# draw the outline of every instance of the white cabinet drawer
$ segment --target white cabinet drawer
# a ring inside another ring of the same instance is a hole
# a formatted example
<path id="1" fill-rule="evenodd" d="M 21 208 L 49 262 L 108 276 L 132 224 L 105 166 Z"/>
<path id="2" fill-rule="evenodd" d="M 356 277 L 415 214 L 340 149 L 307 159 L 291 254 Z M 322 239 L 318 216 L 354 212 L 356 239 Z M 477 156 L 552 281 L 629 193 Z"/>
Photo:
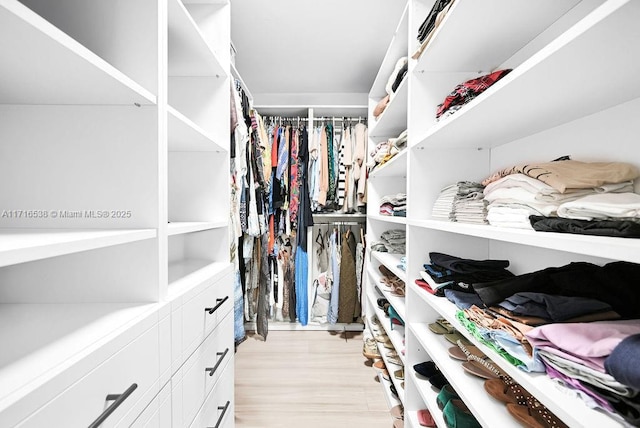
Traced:
<path id="1" fill-rule="evenodd" d="M 169 382 L 145 409 L 133 423 L 130 428 L 171 428 L 171 385 Z"/>
<path id="2" fill-rule="evenodd" d="M 205 341 L 192 355 L 185 364 L 183 368 L 182 387 L 183 388 L 181 409 L 182 413 L 182 426 L 187 426 L 193 419 L 207 396 L 221 376 L 234 354 L 233 335 L 233 314 L 228 314 L 215 330 L 209 335 Z"/>
<path id="3" fill-rule="evenodd" d="M 63 392 L 17 426 L 21 428 L 61 427 L 70 428 L 78 427 L 86 428 L 99 418 L 107 409 L 114 409 L 100 426 L 102 428 L 130 425 L 146 406 L 151 398 L 158 393 L 159 358 L 158 345 L 158 325 L 156 324 L 111 357 L 105 361 L 84 377 L 71 385 Z M 130 391 L 129 395 L 118 400 L 112 400 L 126 391 Z M 121 402 L 116 407 L 116 402 Z M 109 395 L 110 401 L 106 401 Z"/>
<path id="4" fill-rule="evenodd" d="M 226 315 L 232 312 L 234 302 L 232 274 L 226 274 L 213 283 L 198 294 L 183 304 L 182 309 L 182 329 L 183 357 L 186 359 L 202 342 L 207 336 L 220 322 Z"/>
<path id="5" fill-rule="evenodd" d="M 235 427 L 234 418 L 234 365 L 232 359 L 227 366 L 213 389 L 206 398 L 205 402 L 201 409 L 196 416 L 189 428 L 231 428 Z"/>

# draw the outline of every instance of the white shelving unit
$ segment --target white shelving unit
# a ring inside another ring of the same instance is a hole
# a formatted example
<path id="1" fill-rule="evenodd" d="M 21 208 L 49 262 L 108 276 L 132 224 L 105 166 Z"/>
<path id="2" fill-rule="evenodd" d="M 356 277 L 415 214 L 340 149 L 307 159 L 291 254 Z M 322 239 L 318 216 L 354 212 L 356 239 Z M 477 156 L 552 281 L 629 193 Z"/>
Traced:
<path id="1" fill-rule="evenodd" d="M 224 346 L 234 336 L 222 319 L 231 313 L 232 303 L 228 231 L 229 46 L 230 2 L 181 0 L 109 2 L 65 0 L 0 0 L 0 80 L 0 255 L 0 338 L 4 346 L 0 358 L 0 427 L 89 426 L 110 406 L 104 397 L 131 389 L 131 394 L 107 419 L 109 426 L 143 426 L 153 405 L 164 415 L 173 413 L 176 426 L 188 426 L 205 402 L 193 380 L 205 382 L 207 374 L 187 371 L 199 357 L 198 349 Z M 233 401 L 233 378 L 228 376 L 218 389 Z M 193 414 L 180 413 L 183 399 L 195 408 Z M 233 367 L 230 354 L 220 367 Z M 214 414 L 203 424 L 215 425 Z M 227 418 L 224 426 L 233 426 L 233 418 Z"/>
<path id="2" fill-rule="evenodd" d="M 428 324 L 443 316 L 491 358 L 497 366 L 513 377 L 569 426 L 622 426 L 617 420 L 592 410 L 557 387 L 545 374 L 525 374 L 468 334 L 455 317 L 455 306 L 445 299 L 431 295 L 413 283 L 433 250 L 472 259 L 510 259 L 510 271 L 519 274 L 580 260 L 600 264 L 618 260 L 640 263 L 640 241 L 632 239 L 538 232 L 433 220 L 431 210 L 442 188 L 461 180 L 481 181 L 499 169 L 526 162 L 544 162 L 566 155 L 581 161 L 620 161 L 640 165 L 634 137 L 640 130 L 636 117 L 640 110 L 640 95 L 634 82 L 640 70 L 638 28 L 630 23 L 640 18 L 640 3 L 622 0 L 542 1 L 533 5 L 525 1 L 498 0 L 483 2 L 456 0 L 428 45 L 418 60 L 410 60 L 407 78 L 406 118 L 397 118 L 393 126 L 409 128 L 408 150 L 370 174 L 369 191 L 371 201 L 368 222 L 369 242 L 373 242 L 387 229 L 406 227 L 408 273 L 398 272 L 399 256 L 372 252 L 368 287 L 375 287 L 377 264 L 384 264 L 406 281 L 406 350 L 406 425 L 417 428 L 417 410 L 429 408 L 439 426 L 445 426 L 431 385 L 412 370 L 412 365 L 428 360 L 435 361 L 483 427 L 519 426 L 502 404 L 490 398 L 483 389 L 482 381 L 467 374 L 446 352 L 451 344 L 428 330 Z M 407 10 L 398 27 L 407 29 L 401 41 L 397 32 L 370 94 L 370 113 L 384 94 L 384 84 L 397 58 L 418 49 L 417 30 L 433 6 L 433 0 L 409 0 Z M 436 107 L 458 83 L 506 67 L 513 71 L 450 117 L 436 122 Z M 404 224 L 388 222 L 375 212 L 376 203 L 384 194 L 407 193 L 408 216 Z M 374 131 L 370 142 L 376 143 L 395 135 L 379 135 Z M 391 123 L 379 122 L 380 130 L 393 128 Z M 409 50 L 400 54 L 395 45 Z M 391 113 L 402 108 L 390 105 Z"/>

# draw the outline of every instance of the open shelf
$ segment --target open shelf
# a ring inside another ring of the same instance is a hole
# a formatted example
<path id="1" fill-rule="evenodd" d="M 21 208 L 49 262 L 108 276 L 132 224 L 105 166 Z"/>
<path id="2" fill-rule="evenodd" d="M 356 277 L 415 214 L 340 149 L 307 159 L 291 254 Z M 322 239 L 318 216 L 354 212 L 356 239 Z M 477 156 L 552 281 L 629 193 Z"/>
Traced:
<path id="1" fill-rule="evenodd" d="M 90 230 L 56 229 L 0 229 L 0 267 L 69 254 L 155 238 L 157 234 L 155 229 L 101 230 L 94 229 Z"/>
<path id="2" fill-rule="evenodd" d="M 171 300 L 176 296 L 189 290 L 208 279 L 219 275 L 226 270 L 230 270 L 232 265 L 227 262 L 213 262 L 209 260 L 199 259 L 187 259 L 176 262 L 169 263 L 168 270 L 168 281 L 169 285 L 168 292 L 168 299 Z"/>
<path id="3" fill-rule="evenodd" d="M 397 89 L 394 96 L 385 109 L 375 122 L 371 123 L 369 133 L 371 138 L 386 137 L 396 137 L 402 132 L 407 129 L 407 120 L 408 80 L 407 74 Z"/>
<path id="4" fill-rule="evenodd" d="M 604 414 L 588 408 L 583 401 L 559 389 L 553 380 L 541 373 L 526 373 L 512 365 L 491 349 L 478 341 L 460 324 L 455 315 L 457 311 L 456 306 L 445 298 L 434 296 L 415 286 L 414 290 L 422 299 L 446 319 L 462 334 L 489 356 L 493 363 L 519 383 L 555 414 L 570 426 L 603 426 L 612 427 L 623 426 L 613 419 Z M 448 357 L 447 350 L 451 344 L 440 338 L 430 332 L 426 324 L 411 324 L 409 328 L 416 334 L 436 363 L 448 377 L 451 370 L 456 382 L 462 382 L 457 375 L 458 368 L 452 367 L 452 360 Z M 463 397 L 467 405 L 476 407 L 480 410 L 485 408 L 484 404 L 480 403 L 478 396 L 482 395 L 490 399 L 483 389 L 474 395 L 468 381 L 459 385 L 466 390 L 455 389 L 460 394 L 468 394 L 469 400 Z M 442 343 L 442 348 L 435 344 Z M 460 373 L 468 378 L 466 373 Z M 478 388 L 483 388 L 481 383 Z M 446 366 L 440 366 L 441 362 Z"/>
<path id="5" fill-rule="evenodd" d="M 538 231 L 498 227 L 487 225 L 478 225 L 436 220 L 409 220 L 409 225 L 459 234 L 485 238 L 501 241 L 533 246 L 591 256 L 602 257 L 604 253 L 607 258 L 640 263 L 640 239 L 608 237 Z"/>
<path id="6" fill-rule="evenodd" d="M 640 63 L 635 56 L 628 53 L 636 51 L 637 41 L 640 37 L 640 27 L 634 24 L 640 13 L 640 2 L 619 0 L 606 2 L 559 37 L 523 63 L 481 95 L 470 102 L 452 116 L 439 122 L 416 140 L 419 147 L 430 148 L 481 148 L 495 147 L 586 116 L 639 97 L 640 86 L 635 84 L 637 77 L 640 73 Z M 616 76 L 612 80 L 606 76 Z"/>
<path id="7" fill-rule="evenodd" d="M 0 412 L 75 365 L 84 357 L 99 349 L 124 331 L 131 330 L 136 324 L 153 315 L 157 309 L 157 304 L 129 303 L 82 303 L 78 304 L 0 304 L 0 340 L 3 344 L 3 350 L 0 354 Z"/>
<path id="8" fill-rule="evenodd" d="M 443 373 L 454 389 L 467 405 L 482 426 L 491 427 L 520 427 L 517 421 L 510 416 L 504 404 L 490 397 L 484 389 L 483 380 L 464 371 L 460 362 L 449 357 L 447 348 L 454 346 L 441 335 L 437 335 L 431 332 L 426 324 L 416 323 L 411 323 L 409 327 L 420 343 Z M 416 384 L 420 389 L 432 387 L 430 383 L 425 379 L 416 375 Z"/>
<path id="9" fill-rule="evenodd" d="M 548 0 L 533 2 L 526 0 L 494 0 L 489 2 L 454 2 L 442 23 L 438 27 L 432 39 L 415 66 L 416 72 L 452 72 L 467 71 L 487 73 L 492 71 L 538 35 L 579 2 L 579 0 Z M 490 19 L 491 25 L 485 25 Z"/>
<path id="10" fill-rule="evenodd" d="M 378 100 L 386 95 L 385 87 L 388 80 L 393 71 L 398 60 L 402 57 L 408 55 L 408 39 L 407 41 L 409 15 L 408 11 L 409 7 L 407 5 L 397 26 L 393 37 L 385 54 L 385 56 L 373 83 L 370 94 Z"/>
<path id="11" fill-rule="evenodd" d="M 405 281 L 406 285 L 407 277 L 406 272 L 403 271 L 397 266 L 400 265 L 400 259 L 405 255 L 399 254 L 388 253 L 384 252 L 372 251 L 371 253 L 374 258 L 379 262 L 384 265 L 403 281 Z"/>
<path id="12" fill-rule="evenodd" d="M 168 147 L 169 151 L 203 151 L 224 152 L 228 150 L 224 146 L 217 144 L 212 136 L 191 120 L 171 106 L 167 106 L 168 116 Z"/>
<path id="13" fill-rule="evenodd" d="M 406 177 L 407 171 L 407 156 L 408 150 L 405 148 L 384 164 L 373 169 L 369 174 L 369 179 L 374 179 L 380 177 Z"/>
<path id="14" fill-rule="evenodd" d="M 443 416 L 442 411 L 438 408 L 436 400 L 438 392 L 428 381 L 422 378 L 418 378 L 411 366 L 410 370 L 405 370 L 405 377 L 410 376 L 412 378 L 417 390 L 430 412 L 438 427 L 446 427 Z M 417 422 L 417 412 L 410 412 L 415 415 L 415 419 Z M 419 424 L 415 425 L 419 427 Z"/>
<path id="15" fill-rule="evenodd" d="M 168 71 L 170 76 L 211 76 L 222 77 L 228 74 L 216 54 L 209 45 L 186 8 L 180 0 L 168 0 L 169 51 Z"/>
<path id="16" fill-rule="evenodd" d="M 393 395 L 392 394 L 389 388 L 392 383 L 384 379 L 381 373 L 378 373 L 378 377 L 380 385 L 383 389 L 386 400 L 390 409 L 399 404 L 401 404 L 400 400 Z"/>
<path id="17" fill-rule="evenodd" d="M 0 103 L 5 104 L 73 104 L 154 105 L 157 97 L 24 5 L 16 0 L 5 0 L 0 10 L 0 26 L 5 34 L 12 36 L 0 38 L 0 76 L 3 82 L 0 92 Z"/>
<path id="18" fill-rule="evenodd" d="M 246 95 L 249 99 L 251 104 L 253 101 L 253 97 L 249 90 L 248 86 L 246 85 L 235 65 L 236 64 L 230 63 L 230 68 L 231 74 L 233 78 L 238 80 L 240 83 Z"/>

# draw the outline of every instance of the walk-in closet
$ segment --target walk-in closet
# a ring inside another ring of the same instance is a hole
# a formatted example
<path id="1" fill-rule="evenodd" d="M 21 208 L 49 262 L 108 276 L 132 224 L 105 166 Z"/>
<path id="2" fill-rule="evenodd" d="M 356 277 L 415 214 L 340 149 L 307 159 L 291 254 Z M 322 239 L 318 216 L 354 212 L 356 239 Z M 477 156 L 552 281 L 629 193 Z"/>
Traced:
<path id="1" fill-rule="evenodd" d="M 640 428 L 640 120 L 640 0 L 0 0 L 0 428 L 320 428 L 329 427 L 412 428 Z"/>

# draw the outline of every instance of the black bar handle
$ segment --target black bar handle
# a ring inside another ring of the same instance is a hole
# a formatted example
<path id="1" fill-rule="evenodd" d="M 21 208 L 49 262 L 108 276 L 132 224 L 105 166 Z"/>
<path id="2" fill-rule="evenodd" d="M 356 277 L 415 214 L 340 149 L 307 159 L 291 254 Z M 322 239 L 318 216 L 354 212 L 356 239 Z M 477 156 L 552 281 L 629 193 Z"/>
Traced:
<path id="1" fill-rule="evenodd" d="M 230 405 L 230 401 L 227 401 L 225 405 L 226 406 L 218 406 L 218 410 L 223 410 L 218 418 L 217 422 L 213 428 L 219 428 L 220 424 L 221 424 L 225 414 L 228 409 L 228 408 Z"/>
<path id="2" fill-rule="evenodd" d="M 206 372 L 209 372 L 209 376 L 213 376 L 213 375 L 227 354 L 229 350 L 229 348 L 225 348 L 227 349 L 223 352 L 217 352 L 216 355 L 220 357 L 217 361 L 214 367 L 205 369 Z"/>
<path id="3" fill-rule="evenodd" d="M 136 383 L 134 383 L 121 394 L 110 394 L 106 396 L 106 401 L 113 401 L 94 422 L 90 424 L 88 428 L 97 428 L 129 397 L 138 386 Z"/>
<path id="4" fill-rule="evenodd" d="M 229 296 L 225 296 L 227 297 L 216 299 L 216 305 L 212 308 L 205 308 L 205 312 L 206 311 L 210 314 L 212 314 L 225 302 L 229 299 Z"/>

